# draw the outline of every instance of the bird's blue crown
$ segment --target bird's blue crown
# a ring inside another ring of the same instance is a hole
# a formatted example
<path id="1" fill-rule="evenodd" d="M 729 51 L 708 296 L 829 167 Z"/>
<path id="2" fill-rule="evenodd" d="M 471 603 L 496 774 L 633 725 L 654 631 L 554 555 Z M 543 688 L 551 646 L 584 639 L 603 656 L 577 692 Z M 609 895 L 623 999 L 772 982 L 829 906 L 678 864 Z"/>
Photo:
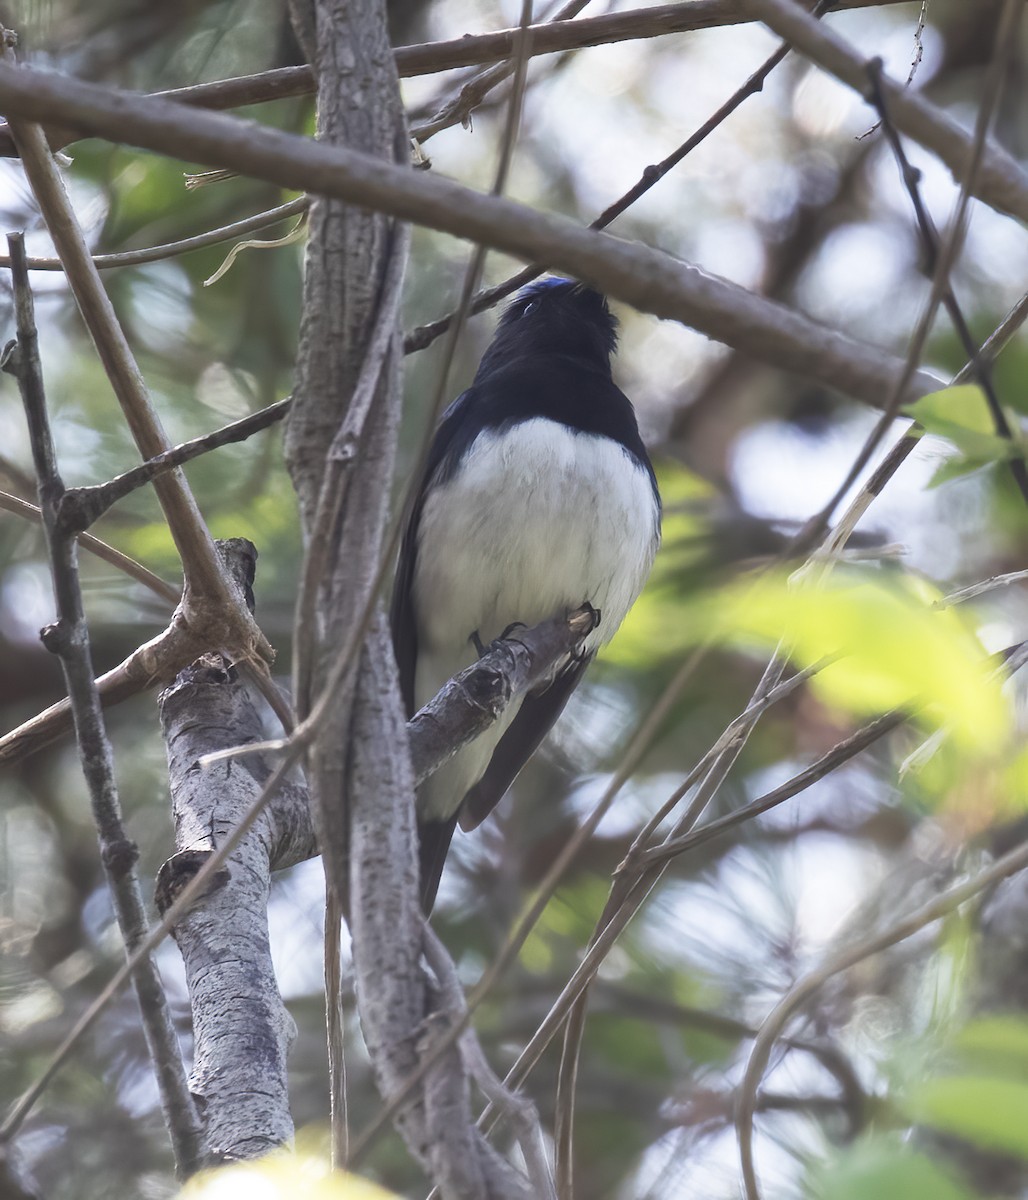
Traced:
<path id="1" fill-rule="evenodd" d="M 589 285 L 569 278 L 551 276 L 532 282 L 518 292 L 501 316 L 493 342 L 482 361 L 480 369 L 491 370 L 496 362 L 524 353 L 552 353 L 589 360 L 606 367 L 615 348 L 617 320 L 610 311 L 604 296 Z"/>

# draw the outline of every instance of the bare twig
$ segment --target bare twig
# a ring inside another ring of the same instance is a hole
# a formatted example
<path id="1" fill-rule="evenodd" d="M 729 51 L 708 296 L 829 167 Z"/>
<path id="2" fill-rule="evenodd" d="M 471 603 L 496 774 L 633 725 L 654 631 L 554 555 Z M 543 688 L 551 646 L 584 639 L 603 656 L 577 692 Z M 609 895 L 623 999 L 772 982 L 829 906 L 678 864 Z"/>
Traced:
<path id="1" fill-rule="evenodd" d="M 643 851 L 633 860 L 628 860 L 617 870 L 622 871 L 629 865 L 641 869 L 659 864 L 717 838 L 730 829 L 770 810 L 805 790 L 903 723 L 910 715 L 905 711 L 897 711 L 877 718 L 840 742 L 815 762 L 783 784 L 740 808 L 691 832 L 670 839 L 657 846 Z"/>
<path id="2" fill-rule="evenodd" d="M 759 359 L 830 383 L 834 387 L 876 405 L 889 392 L 900 369 L 899 360 L 815 323 L 657 251 L 606 236 L 502 198 L 485 196 L 426 172 L 414 172 L 338 144 L 333 145 L 247 124 L 222 114 L 191 110 L 167 101 L 121 93 L 0 63 L 0 105 L 43 119 L 73 111 L 97 133 L 166 152 L 224 164 L 259 178 L 340 198 L 365 209 L 382 211 L 560 269 L 643 311 L 680 320 Z M 910 389 L 909 400 L 937 388 L 938 382 L 922 371 Z M 1028 178 L 1024 182 L 1024 210 L 1028 217 Z"/>
<path id="3" fill-rule="evenodd" d="M 732 723 L 698 767 L 703 773 L 692 801 L 665 841 L 681 837 L 693 827 L 717 792 L 744 748 L 760 717 L 777 695 L 786 694 L 796 686 L 794 679 L 782 684 L 788 651 L 781 643 L 764 671 L 745 712 Z M 558 1083 L 556 1129 L 555 1136 L 558 1158 L 558 1183 L 563 1195 L 570 1195 L 571 1123 L 581 1041 L 584 1031 L 589 983 L 601 960 L 597 960 L 589 976 L 582 978 L 580 988 L 568 1013 Z M 665 867 L 659 866 L 648 871 L 637 871 L 614 878 L 609 896 L 592 935 L 590 949 L 599 944 L 602 935 L 615 924 L 623 930 L 659 881 Z"/>
<path id="4" fill-rule="evenodd" d="M 638 181 L 590 223 L 589 229 L 603 230 L 653 187 L 711 134 L 733 112 L 749 97 L 760 92 L 767 77 L 789 52 L 789 46 L 783 45 L 762 64 L 749 78 L 703 125 L 661 162 L 647 166 Z M 491 307 L 543 272 L 546 266 L 530 265 L 504 281 L 475 295 L 470 305 L 470 313 L 477 314 Z M 425 348 L 448 329 L 457 314 L 453 312 L 413 330 L 405 336 L 404 349 L 408 354 Z M 817 9 L 818 15 L 829 6 L 829 0 L 822 0 Z"/>
<path id="5" fill-rule="evenodd" d="M 59 527 L 63 532 L 76 533 L 84 531 L 114 504 L 135 490 L 153 481 L 171 470 L 215 449 L 244 440 L 284 418 L 291 402 L 289 397 L 212 432 L 180 444 L 151 458 L 138 466 L 102 484 L 65 490 L 62 496 L 58 516 Z"/>
<path id="6" fill-rule="evenodd" d="M 693 0 L 688 4 L 669 4 L 558 24 L 546 23 L 532 27 L 534 55 L 554 53 L 634 39 L 640 39 L 748 22 L 745 0 Z M 314 89 L 314 78 L 308 65 L 273 69 L 261 73 L 159 92 L 155 95 L 204 108 L 225 109 L 311 94 Z M 506 60 L 514 56 L 515 29 L 480 35 L 466 35 L 448 41 L 400 47 L 394 51 L 400 77 L 411 77 Z M 73 117 L 61 127 L 46 130 L 51 147 L 56 150 L 79 137 Z M 837 8 L 883 7 L 906 0 L 841 0 Z M 16 154 L 8 129 L 0 122 L 0 157 Z"/>
<path id="7" fill-rule="evenodd" d="M 914 37 L 914 50 L 907 78 L 904 86 L 909 88 L 914 79 L 923 57 L 924 47 L 922 39 L 926 23 L 930 0 L 921 0 L 921 5 Z M 859 142 L 869 137 L 881 127 L 881 119 L 855 139 Z"/>
<path id="8" fill-rule="evenodd" d="M 988 579 L 958 590 L 937 601 L 935 607 L 946 608 L 973 599 L 990 591 L 1020 583 L 1028 580 L 1028 570 L 1024 570 L 993 576 Z"/>
<path id="9" fill-rule="evenodd" d="M 308 196 L 301 197 L 271 209 L 197 235 L 156 246 L 114 253 L 92 255 L 93 264 L 99 270 L 138 265 L 162 260 L 214 245 L 260 230 L 280 221 L 307 212 L 310 201 Z M 63 271 L 64 267 L 60 258 L 28 257 L 27 263 L 30 270 Z M 0 255 L 0 268 L 8 267 L 10 263 L 7 256 Z"/>
<path id="10" fill-rule="evenodd" d="M 997 26 L 993 56 L 978 110 L 974 134 L 974 151 L 946 237 L 941 247 L 931 218 L 921 198 L 918 172 L 911 166 L 892 122 L 881 86 L 881 63 L 877 59 L 869 65 L 873 99 L 914 209 L 928 270 L 943 280 L 941 298 L 970 361 L 973 373 L 983 393 L 998 435 L 1012 443 L 1014 435 L 995 390 L 987 364 L 980 360 L 977 346 L 953 291 L 949 276 L 966 231 L 967 212 L 974 176 L 980 165 L 982 151 L 1001 90 L 1023 5 L 1019 0 L 1008 0 Z M 1009 461 L 1010 471 L 1024 499 L 1028 502 L 1028 473 L 1022 453 Z"/>
<path id="11" fill-rule="evenodd" d="M 517 34 L 512 42 L 510 60 L 500 62 L 476 74 L 462 85 L 458 93 L 430 120 L 411 127 L 411 135 L 417 142 L 422 143 L 443 130 L 459 123 L 468 126 L 473 112 L 493 89 L 518 70 L 522 76 L 520 91 L 524 90 L 532 38 L 531 21 L 521 20 Z M 588 0 L 568 0 L 549 20 L 545 25 L 561 25 L 566 23 L 584 7 Z M 520 100 L 511 107 L 510 111 L 520 110 Z"/>
<path id="12" fill-rule="evenodd" d="M 883 930 L 851 946 L 797 982 L 775 1007 L 762 1024 L 754 1044 L 737 1097 L 737 1124 L 746 1200 L 761 1200 L 753 1158 L 753 1120 L 759 1087 L 775 1044 L 793 1016 L 829 979 L 869 957 L 911 936 L 932 923 L 945 917 L 998 882 L 1028 867 L 1028 844 L 1022 844 L 971 879 L 953 887 L 915 912 L 891 924 Z"/>
<path id="13" fill-rule="evenodd" d="M 18 339 L 6 348 L 3 367 L 18 378 L 27 418 L 48 545 L 58 620 L 43 631 L 44 644 L 60 658 L 75 725 L 80 763 L 88 787 L 102 861 L 127 956 L 147 939 L 147 920 L 135 867 L 138 851 L 125 832 L 114 774 L 113 758 L 94 677 L 90 645 L 79 583 L 75 539 L 59 529 L 57 511 L 64 488 L 58 469 L 43 387 L 31 293 L 21 233 L 8 235 Z M 149 957 L 141 963 L 134 980 L 146 1038 L 179 1173 L 189 1175 L 198 1165 L 204 1153 L 203 1138 L 181 1057 L 171 1015 L 156 966 Z"/>
<path id="14" fill-rule="evenodd" d="M 172 606 L 177 605 L 182 597 L 180 591 L 130 557 L 90 534 L 79 534 L 78 541 L 80 546 L 137 581 Z M 42 521 L 42 512 L 37 506 L 7 492 L 0 491 L 0 508 L 37 523 Z"/>
<path id="15" fill-rule="evenodd" d="M 836 32 L 817 20 L 792 0 L 747 0 L 748 11 L 753 18 L 764 23 L 802 54 L 863 96 L 867 93 L 867 61 Z M 973 139 L 950 118 L 921 95 L 884 76 L 882 86 L 893 120 L 900 131 L 930 150 L 950 169 L 955 179 L 963 179 L 973 155 Z M 990 142 L 985 148 L 974 195 L 998 210 L 1028 219 L 1024 204 L 1022 172 L 1010 156 Z"/>
<path id="16" fill-rule="evenodd" d="M 139 450 L 145 458 L 155 457 L 170 447 L 108 295 L 102 285 L 40 126 L 20 119 L 10 122 L 25 171 L 47 224 L 70 285 Z M 243 658 L 268 661 L 274 656 L 271 647 L 230 585 L 212 539 L 180 470 L 155 479 L 154 487 L 182 562 L 186 585 L 182 606 L 182 624 L 208 644 L 200 649 L 223 648 Z M 8 57 L 0 63 L 0 69 L 18 75 L 25 69 L 11 65 Z"/>

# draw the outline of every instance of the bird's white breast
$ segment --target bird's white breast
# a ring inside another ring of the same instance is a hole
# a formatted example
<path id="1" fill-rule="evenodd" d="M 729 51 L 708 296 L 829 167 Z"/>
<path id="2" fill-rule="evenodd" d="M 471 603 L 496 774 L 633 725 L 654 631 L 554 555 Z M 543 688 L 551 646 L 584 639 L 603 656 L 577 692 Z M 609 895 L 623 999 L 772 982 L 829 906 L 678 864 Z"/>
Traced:
<path id="1" fill-rule="evenodd" d="M 648 473 L 620 445 L 609 438 L 579 432 L 540 417 L 478 435 L 452 478 L 430 490 L 420 517 L 414 587 L 419 649 L 415 689 L 418 706 L 430 700 L 448 678 L 475 659 L 472 633 L 488 644 L 516 621 L 529 626 L 588 602 L 601 613 L 600 626 L 586 639 L 589 652 L 611 639 L 646 581 L 658 543 L 658 512 Z M 480 777 L 511 713 L 507 721 L 466 749 L 429 790 L 450 789 L 452 804 Z M 446 805 L 442 794 L 431 807 Z"/>
<path id="2" fill-rule="evenodd" d="M 421 515 L 414 586 L 421 650 L 467 647 L 466 660 L 474 658 L 469 639 L 474 632 L 487 644 L 514 621 L 530 625 L 587 601 L 601 611 L 601 623 L 589 640 L 589 650 L 610 640 L 642 588 L 656 550 L 657 512 L 648 474 L 620 445 L 607 437 L 575 432 L 547 419 L 537 418 L 479 435 L 451 480 L 431 490 Z"/>

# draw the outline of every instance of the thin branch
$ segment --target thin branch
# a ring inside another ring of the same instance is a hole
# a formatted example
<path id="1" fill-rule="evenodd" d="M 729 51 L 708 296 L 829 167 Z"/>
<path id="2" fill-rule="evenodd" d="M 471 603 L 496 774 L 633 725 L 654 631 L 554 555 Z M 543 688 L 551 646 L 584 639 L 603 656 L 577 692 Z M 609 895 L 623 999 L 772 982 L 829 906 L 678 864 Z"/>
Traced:
<path id="1" fill-rule="evenodd" d="M 187 109 L 171 102 L 123 93 L 0 63 L 0 105 L 45 120 L 73 111 L 98 134 L 197 160 L 222 165 L 286 186 L 321 193 L 489 245 L 529 261 L 543 261 L 578 278 L 587 279 L 610 296 L 657 315 L 680 320 L 759 359 L 828 382 L 837 389 L 877 405 L 890 390 L 901 365 L 897 359 L 683 263 L 666 254 L 601 234 L 502 198 L 485 196 L 426 172 L 414 172 L 351 149 L 256 126 L 222 114 Z M 909 400 L 937 388 L 937 380 L 922 371 L 910 389 Z M 1028 183 L 1025 179 L 1025 211 L 1028 215 Z"/>
<path id="2" fill-rule="evenodd" d="M 658 163 L 647 166 L 637 182 L 587 226 L 595 230 L 605 229 L 652 188 L 713 132 L 749 97 L 760 92 L 768 76 L 788 54 L 789 46 L 782 44 L 706 122 L 668 156 Z M 475 295 L 469 310 L 475 315 L 493 306 L 546 270 L 545 266 L 530 265 L 504 281 Z M 426 348 L 448 329 L 457 314 L 453 312 L 413 330 L 405 336 L 404 349 L 407 354 Z M 828 7 L 830 0 L 821 0 L 817 7 L 818 16 Z"/>
<path id="3" fill-rule="evenodd" d="M 744 713 L 734 721 L 707 755 L 695 773 L 704 772 L 691 802 L 665 841 L 682 836 L 691 830 L 719 789 L 744 748 L 759 719 L 777 696 L 790 693 L 798 684 L 798 677 L 783 684 L 788 648 L 780 643 L 756 687 Z M 597 960 L 589 976 L 585 978 L 568 1012 L 558 1080 L 556 1141 L 558 1158 L 558 1183 L 570 1191 L 571 1129 L 570 1125 L 581 1045 L 587 1010 L 589 984 L 601 960 Z M 590 950 L 599 943 L 601 936 L 616 923 L 621 931 L 638 911 L 661 877 L 666 865 L 614 878 L 607 901 L 596 924 L 590 943 Z"/>
<path id="4" fill-rule="evenodd" d="M 458 93 L 430 120 L 414 126 L 409 131 L 417 143 L 423 143 L 436 134 L 459 123 L 469 127 L 473 110 L 478 107 L 490 92 L 517 70 L 522 76 L 520 90 L 524 90 L 527 74 L 528 59 L 531 54 L 532 28 L 530 23 L 523 20 L 511 46 L 511 55 L 504 60 L 474 75 L 461 86 Z M 568 0 L 548 21 L 545 26 L 566 26 L 586 4 L 588 0 Z M 520 100 L 509 111 L 520 110 Z"/>
<path id="5" fill-rule="evenodd" d="M 167 439 L 113 307 L 97 273 L 41 127 L 20 118 L 10 123 L 25 171 L 64 267 L 65 273 L 135 441 L 144 459 L 153 457 L 169 449 Z M 246 656 L 272 657 L 272 650 L 245 607 L 240 605 L 224 574 L 222 564 L 193 497 L 180 473 L 173 473 L 155 480 L 155 490 L 179 553 L 188 587 L 184 599 L 186 619 L 209 635 L 212 646 L 223 645 Z M 19 76 L 26 70 L 12 65 L 8 58 L 0 63 L 0 70 Z"/>
<path id="6" fill-rule="evenodd" d="M 952 606 L 973 599 L 990 591 L 1028 581 L 1028 569 L 1004 574 L 1000 574 L 953 592 L 936 602 L 935 607 L 943 608 Z"/>
<path id="7" fill-rule="evenodd" d="M 619 874 L 630 866 L 643 870 L 657 865 L 715 839 L 731 829 L 782 804 L 818 782 L 907 720 L 910 714 L 903 709 L 878 717 L 834 746 L 815 762 L 781 785 L 746 805 L 693 831 L 671 839 L 641 852 L 635 859 L 627 859 L 618 869 Z"/>
<path id="8" fill-rule="evenodd" d="M 792 987 L 763 1022 L 753 1047 L 737 1097 L 737 1126 L 745 1190 L 747 1200 L 761 1200 L 753 1158 L 753 1118 L 759 1087 L 775 1044 L 793 1016 L 829 979 L 873 955 L 910 937 L 932 923 L 943 918 L 1000 881 L 1028 867 L 1028 844 L 1022 844 L 971 879 L 950 889 L 915 912 L 843 951 L 823 966 L 805 976 Z"/>
<path id="9" fill-rule="evenodd" d="M 863 96 L 867 93 L 867 61 L 836 32 L 814 18 L 793 0 L 745 0 L 751 17 L 765 24 L 807 58 Z M 974 156 L 973 139 L 948 116 L 917 92 L 909 91 L 896 81 L 883 76 L 882 87 L 897 128 L 935 154 L 950 170 L 957 181 L 966 178 L 968 165 Z M 974 195 L 998 210 L 1028 220 L 1024 172 L 1013 158 L 991 142 L 985 149 Z"/>
<path id="10" fill-rule="evenodd" d="M 13 1137 L 51 1081 L 113 998 L 175 926 L 181 917 L 216 884 L 218 876 L 228 858 L 251 828 L 299 760 L 303 748 L 296 747 L 290 749 L 274 767 L 250 810 L 202 866 L 162 915 L 161 921 L 155 925 L 84 1012 L 50 1058 L 40 1074 L 12 1106 L 0 1127 L 0 1143 Z"/>
<path id="11" fill-rule="evenodd" d="M 92 535 L 84 533 L 78 536 L 79 545 L 107 563 L 122 571 L 171 605 L 176 606 L 181 601 L 181 592 L 132 558 Z M 42 511 L 35 505 L 4 491 L 0 491 L 0 508 L 36 523 L 42 522 Z"/>
<path id="12" fill-rule="evenodd" d="M 92 262 L 98 270 L 138 265 L 166 259 L 228 241 L 265 228 L 282 220 L 305 213 L 309 207 L 310 197 L 302 196 L 282 205 L 220 227 L 186 238 L 156 246 L 114 253 L 92 255 Z M 63 271 L 64 267 L 60 258 L 29 257 L 26 262 L 30 270 Z M 0 268 L 7 268 L 11 264 L 8 256 L 0 255 Z"/>
<path id="13" fill-rule="evenodd" d="M 114 773 L 113 757 L 95 684 L 91 650 L 79 582 L 75 539 L 58 529 L 57 510 L 64 488 L 58 469 L 44 392 L 30 287 L 22 234 L 9 234 L 9 241 L 18 339 L 5 350 L 3 368 L 17 377 L 27 418 L 48 547 L 58 620 L 43 631 L 44 645 L 59 657 L 73 715 L 81 765 L 89 793 L 102 861 L 127 956 L 131 954 L 147 937 L 147 920 L 135 867 L 139 851 L 126 834 Z M 133 977 L 144 1030 L 179 1173 L 187 1175 L 197 1168 L 204 1153 L 203 1136 L 189 1087 L 164 989 L 154 961 L 147 958 Z"/>
<path id="14" fill-rule="evenodd" d="M 891 119 L 881 84 L 881 61 L 875 59 L 869 67 L 873 99 L 914 209 L 928 270 L 944 281 L 941 298 L 972 366 L 972 372 L 983 393 L 998 435 L 1012 443 L 1015 436 L 997 396 L 987 364 L 980 360 L 977 345 L 953 291 L 950 274 L 966 232 L 967 211 L 973 179 L 980 165 L 982 149 L 998 102 L 1023 6 L 1022 0 L 1007 0 L 997 27 L 992 60 L 981 98 L 974 133 L 974 151 L 946 237 L 940 249 L 938 235 L 920 194 L 919 174 L 910 164 Z M 1024 499 L 1028 502 L 1028 474 L 1022 454 L 1009 460 L 1009 469 Z"/>
<path id="15" fill-rule="evenodd" d="M 170 471 L 200 456 L 223 446 L 243 441 L 285 417 L 292 399 L 288 397 L 212 432 L 187 441 L 149 459 L 138 466 L 102 484 L 64 490 L 58 512 L 59 527 L 63 532 L 76 533 L 84 531 L 114 504 L 135 490 L 151 482 Z"/>
<path id="16" fill-rule="evenodd" d="M 635 39 L 641 39 L 750 22 L 744 0 L 693 0 L 688 4 L 678 3 L 578 20 L 532 26 L 533 56 L 555 53 Z M 312 94 L 315 85 L 310 66 L 296 66 L 159 92 L 155 95 L 198 107 L 220 110 Z M 394 51 L 400 77 L 413 77 L 458 68 L 479 66 L 513 57 L 517 31 L 512 29 L 479 35 L 467 35 L 447 41 L 401 47 Z M 46 132 L 52 149 L 59 149 L 79 137 L 73 117 Z M 840 9 L 889 6 L 906 0 L 843 0 L 835 6 Z M 0 157 L 16 154 L 8 129 L 0 122 Z"/>

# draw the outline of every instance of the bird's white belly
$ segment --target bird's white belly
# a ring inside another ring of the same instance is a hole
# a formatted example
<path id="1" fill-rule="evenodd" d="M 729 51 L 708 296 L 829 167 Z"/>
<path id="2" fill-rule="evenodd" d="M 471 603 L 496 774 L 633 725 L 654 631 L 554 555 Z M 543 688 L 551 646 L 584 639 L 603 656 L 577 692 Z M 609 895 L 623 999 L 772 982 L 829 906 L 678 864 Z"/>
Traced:
<path id="1" fill-rule="evenodd" d="M 454 673 L 474 660 L 473 633 L 486 645 L 516 621 L 529 626 L 588 602 L 600 612 L 600 624 L 586 641 L 589 652 L 611 639 L 643 586 L 656 551 L 658 515 L 648 474 L 619 444 L 605 437 L 575 432 L 555 422 L 537 418 L 477 437 L 453 478 L 431 490 L 420 517 L 414 587 L 419 649 L 415 696 L 418 707 L 427 702 Z M 428 790 L 450 790 L 449 805 L 455 804 L 484 771 L 499 736 L 514 714 L 508 710 L 508 719 L 479 739 L 443 768 Z M 447 807 L 442 793 L 429 807 Z"/>

